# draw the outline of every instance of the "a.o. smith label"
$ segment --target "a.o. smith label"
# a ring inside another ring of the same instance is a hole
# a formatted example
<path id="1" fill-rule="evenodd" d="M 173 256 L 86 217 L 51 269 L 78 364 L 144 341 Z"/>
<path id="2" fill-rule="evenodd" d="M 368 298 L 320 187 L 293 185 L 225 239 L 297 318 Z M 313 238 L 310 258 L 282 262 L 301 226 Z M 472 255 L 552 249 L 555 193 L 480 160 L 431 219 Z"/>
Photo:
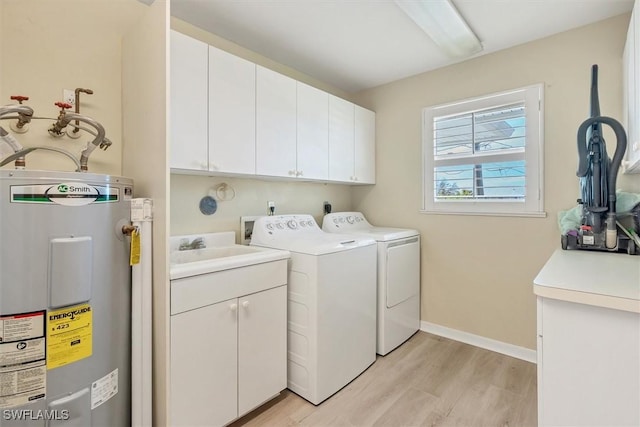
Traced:
<path id="1" fill-rule="evenodd" d="M 118 202 L 119 198 L 119 189 L 108 186 L 99 186 L 82 183 L 77 183 L 69 182 L 65 183 L 28 185 L 11 186 L 11 203 L 18 203 L 45 204 L 54 204 L 68 206 L 81 206 L 96 203 Z"/>

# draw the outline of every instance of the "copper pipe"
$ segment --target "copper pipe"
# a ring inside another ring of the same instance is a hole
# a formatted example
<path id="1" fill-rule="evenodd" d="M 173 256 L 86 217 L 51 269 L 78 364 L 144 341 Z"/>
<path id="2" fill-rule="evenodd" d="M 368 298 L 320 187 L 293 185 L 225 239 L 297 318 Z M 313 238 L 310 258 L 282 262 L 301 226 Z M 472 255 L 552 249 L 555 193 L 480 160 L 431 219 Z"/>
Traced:
<path id="1" fill-rule="evenodd" d="M 89 89 L 80 88 L 76 88 L 75 91 L 75 113 L 79 113 L 80 111 L 80 92 L 86 93 L 89 94 L 93 94 L 93 90 Z M 79 127 L 80 123 L 77 119 L 75 122 L 76 126 L 73 130 L 73 133 L 76 133 L 80 131 Z"/>

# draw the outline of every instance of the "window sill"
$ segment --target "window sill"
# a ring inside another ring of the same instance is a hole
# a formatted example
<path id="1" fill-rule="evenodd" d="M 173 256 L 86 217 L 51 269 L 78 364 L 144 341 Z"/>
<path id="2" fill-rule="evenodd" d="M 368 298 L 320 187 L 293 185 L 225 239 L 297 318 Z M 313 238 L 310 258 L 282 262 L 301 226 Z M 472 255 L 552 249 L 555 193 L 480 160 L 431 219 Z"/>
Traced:
<path id="1" fill-rule="evenodd" d="M 546 218 L 548 213 L 544 212 L 482 212 L 460 211 L 442 211 L 424 210 L 420 210 L 419 213 L 423 214 L 446 215 L 478 216 L 485 216 L 508 217 L 519 217 L 542 218 Z"/>

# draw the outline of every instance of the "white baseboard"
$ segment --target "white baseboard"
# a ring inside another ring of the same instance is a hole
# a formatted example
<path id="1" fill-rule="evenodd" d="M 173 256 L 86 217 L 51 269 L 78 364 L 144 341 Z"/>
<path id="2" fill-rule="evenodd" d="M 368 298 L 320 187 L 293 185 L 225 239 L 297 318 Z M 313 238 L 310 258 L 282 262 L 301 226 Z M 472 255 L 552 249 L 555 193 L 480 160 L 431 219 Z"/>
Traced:
<path id="1" fill-rule="evenodd" d="M 536 351 L 526 348 L 506 343 L 466 332 L 450 328 L 424 321 L 421 321 L 421 330 L 433 334 L 475 346 L 533 363 L 537 363 L 537 356 Z"/>

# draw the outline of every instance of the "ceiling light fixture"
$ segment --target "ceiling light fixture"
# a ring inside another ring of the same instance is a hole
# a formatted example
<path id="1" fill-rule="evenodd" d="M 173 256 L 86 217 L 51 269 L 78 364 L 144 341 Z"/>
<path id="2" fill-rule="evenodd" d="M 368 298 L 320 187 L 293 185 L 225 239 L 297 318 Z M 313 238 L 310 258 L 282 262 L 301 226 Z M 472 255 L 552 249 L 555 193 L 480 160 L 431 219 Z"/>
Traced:
<path id="1" fill-rule="evenodd" d="M 450 0 L 395 0 L 395 2 L 446 54 L 452 58 L 464 58 L 480 52 L 483 48 L 479 40 L 456 9 Z"/>

